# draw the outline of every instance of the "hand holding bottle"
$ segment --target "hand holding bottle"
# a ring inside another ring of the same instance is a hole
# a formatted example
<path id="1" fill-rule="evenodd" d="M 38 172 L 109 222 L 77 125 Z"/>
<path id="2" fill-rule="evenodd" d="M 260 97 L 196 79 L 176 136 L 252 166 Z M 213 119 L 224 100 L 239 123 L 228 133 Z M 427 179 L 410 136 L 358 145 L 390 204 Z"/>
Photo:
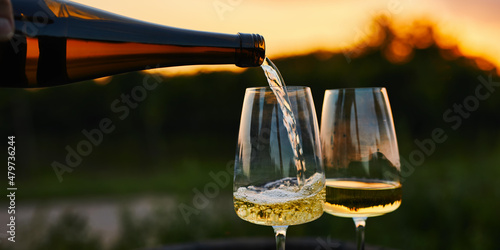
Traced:
<path id="1" fill-rule="evenodd" d="M 0 41 L 2 41 L 7 40 L 11 38 L 14 32 L 14 25 L 12 8 L 10 0 L 0 0 Z"/>

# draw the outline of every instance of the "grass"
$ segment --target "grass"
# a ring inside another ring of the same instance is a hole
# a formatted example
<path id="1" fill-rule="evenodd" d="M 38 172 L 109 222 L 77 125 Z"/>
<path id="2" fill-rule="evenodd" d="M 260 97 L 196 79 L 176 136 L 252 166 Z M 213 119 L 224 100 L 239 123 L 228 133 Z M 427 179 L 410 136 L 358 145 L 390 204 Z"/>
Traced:
<path id="1" fill-rule="evenodd" d="M 21 199 L 59 199 L 81 197 L 134 195 L 143 193 L 152 194 L 167 194 L 177 196 L 185 195 L 191 192 L 193 188 L 203 188 L 204 185 L 212 180 L 209 175 L 210 172 L 216 172 L 225 171 L 225 166 L 228 162 L 209 160 L 193 160 L 185 159 L 172 162 L 165 163 L 155 167 L 131 169 L 120 171 L 116 170 L 86 171 L 82 168 L 70 173 L 66 173 L 62 182 L 58 181 L 54 173 L 45 173 L 27 181 L 18 183 L 18 187 L 22 187 L 23 191 L 19 193 Z M 229 184 L 224 190 L 230 190 Z"/>

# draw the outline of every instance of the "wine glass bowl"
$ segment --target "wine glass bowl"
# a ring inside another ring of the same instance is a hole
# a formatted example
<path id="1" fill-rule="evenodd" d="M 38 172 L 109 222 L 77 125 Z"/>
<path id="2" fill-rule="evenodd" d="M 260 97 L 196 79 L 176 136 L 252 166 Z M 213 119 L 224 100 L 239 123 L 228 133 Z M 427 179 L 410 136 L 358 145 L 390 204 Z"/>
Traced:
<path id="1" fill-rule="evenodd" d="M 402 189 L 400 181 L 400 166 L 399 153 L 391 110 L 386 88 L 351 88 L 345 89 L 326 90 L 323 105 L 320 136 L 321 140 L 326 179 L 326 198 L 324 208 L 325 212 L 336 216 L 353 218 L 357 227 L 359 248 L 362 249 L 364 242 L 363 228 L 367 217 L 379 216 L 394 211 L 400 206 L 402 199 Z"/>
<path id="2" fill-rule="evenodd" d="M 307 223 L 320 217 L 323 212 L 325 178 L 322 163 L 318 124 L 311 93 L 308 87 L 294 87 L 286 87 L 289 99 L 289 107 L 282 109 L 272 88 L 279 87 L 264 87 L 250 88 L 246 90 L 243 104 L 235 162 L 233 194 L 235 213 L 242 219 L 256 224 L 273 226 L 277 235 L 278 246 L 283 244 L 287 226 Z M 287 115 L 286 109 L 293 111 Z"/>

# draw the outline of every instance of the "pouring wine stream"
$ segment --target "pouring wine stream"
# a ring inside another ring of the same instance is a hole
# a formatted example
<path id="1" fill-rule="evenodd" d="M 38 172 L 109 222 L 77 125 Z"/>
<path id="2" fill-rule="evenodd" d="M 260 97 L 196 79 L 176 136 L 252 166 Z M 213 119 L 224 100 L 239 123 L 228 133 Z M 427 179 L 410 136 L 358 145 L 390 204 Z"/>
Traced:
<path id="1" fill-rule="evenodd" d="M 270 59 L 266 57 L 261 67 L 265 73 L 268 83 L 276 97 L 280 108 L 283 114 L 283 119 L 284 125 L 288 132 L 288 137 L 291 144 L 294 155 L 295 166 L 297 170 L 297 181 L 300 189 L 305 184 L 305 169 L 301 139 L 296 129 L 296 120 L 290 103 L 291 103 L 287 92 L 285 83 L 278 69 Z"/>

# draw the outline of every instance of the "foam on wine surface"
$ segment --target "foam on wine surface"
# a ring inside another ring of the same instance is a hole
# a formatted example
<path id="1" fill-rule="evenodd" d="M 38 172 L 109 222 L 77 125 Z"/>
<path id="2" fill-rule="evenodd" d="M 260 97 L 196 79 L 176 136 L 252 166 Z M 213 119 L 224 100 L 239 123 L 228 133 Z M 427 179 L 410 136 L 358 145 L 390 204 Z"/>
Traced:
<path id="1" fill-rule="evenodd" d="M 324 183 L 324 178 L 322 174 L 317 173 L 308 178 L 301 189 L 297 191 L 296 183 L 289 183 L 297 180 L 294 178 L 286 178 L 257 187 L 253 186 L 241 187 L 234 193 L 234 207 L 237 214 L 241 219 L 257 224 L 274 226 L 293 225 L 301 224 L 309 222 L 318 218 L 323 214 L 323 208 L 325 196 Z"/>
<path id="2" fill-rule="evenodd" d="M 234 194 L 234 198 L 244 200 L 258 204 L 272 204 L 289 202 L 295 200 L 301 199 L 308 196 L 315 195 L 323 189 L 324 183 L 323 175 L 319 173 L 316 173 L 307 179 L 302 187 L 298 191 L 295 178 L 284 178 L 264 185 L 259 187 L 254 186 L 240 187 Z"/>

